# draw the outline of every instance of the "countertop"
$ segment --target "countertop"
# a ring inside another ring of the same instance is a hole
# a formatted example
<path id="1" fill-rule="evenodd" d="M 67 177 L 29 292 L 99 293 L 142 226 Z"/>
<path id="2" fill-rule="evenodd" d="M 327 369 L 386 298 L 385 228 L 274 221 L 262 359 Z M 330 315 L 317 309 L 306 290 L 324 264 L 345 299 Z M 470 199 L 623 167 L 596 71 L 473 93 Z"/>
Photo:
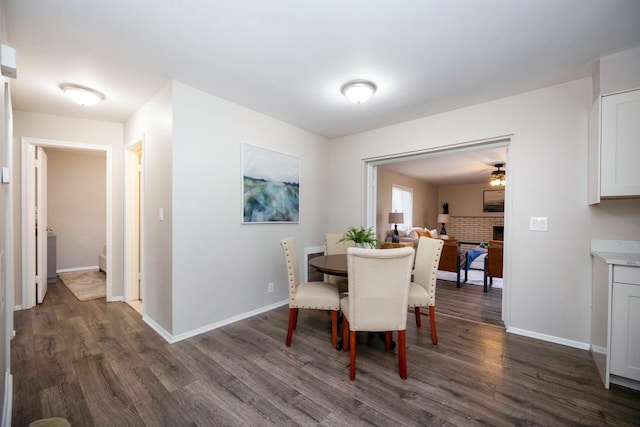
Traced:
<path id="1" fill-rule="evenodd" d="M 591 254 L 596 257 L 608 264 L 623 265 L 631 266 L 640 267 L 640 253 L 626 252 L 618 252 L 600 251 L 596 251 L 592 250 Z"/>

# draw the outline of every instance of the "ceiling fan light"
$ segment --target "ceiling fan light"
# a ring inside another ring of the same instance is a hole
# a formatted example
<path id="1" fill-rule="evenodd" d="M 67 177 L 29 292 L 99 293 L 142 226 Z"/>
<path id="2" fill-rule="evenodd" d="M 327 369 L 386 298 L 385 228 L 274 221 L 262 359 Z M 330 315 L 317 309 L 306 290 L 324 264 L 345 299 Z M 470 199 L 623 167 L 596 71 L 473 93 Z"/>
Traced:
<path id="1" fill-rule="evenodd" d="M 71 100 L 76 103 L 83 106 L 90 106 L 95 105 L 104 99 L 105 95 L 100 92 L 96 90 L 78 85 L 70 84 L 64 84 L 60 86 L 60 87 Z"/>
<path id="2" fill-rule="evenodd" d="M 489 184 L 495 187 L 499 186 L 504 187 L 506 183 L 506 172 L 499 169 L 505 165 L 503 163 L 499 163 L 494 165 L 497 169 L 497 170 L 491 172 L 489 179 Z"/>
<path id="3" fill-rule="evenodd" d="M 373 94 L 377 90 L 377 86 L 372 82 L 365 80 L 354 80 L 344 84 L 341 89 L 341 91 L 344 95 L 348 99 L 354 103 L 360 104 L 366 102 Z"/>

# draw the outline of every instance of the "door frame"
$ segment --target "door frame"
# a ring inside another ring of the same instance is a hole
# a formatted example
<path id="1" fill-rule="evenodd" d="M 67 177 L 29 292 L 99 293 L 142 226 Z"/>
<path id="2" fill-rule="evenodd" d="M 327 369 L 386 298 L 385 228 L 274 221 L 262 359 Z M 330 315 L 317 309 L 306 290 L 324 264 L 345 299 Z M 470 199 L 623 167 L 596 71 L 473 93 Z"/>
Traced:
<path id="1" fill-rule="evenodd" d="M 363 223 L 368 227 L 376 228 L 377 196 L 377 166 L 385 164 L 394 163 L 446 154 L 451 154 L 495 148 L 506 147 L 506 165 L 511 164 L 513 134 L 446 146 L 442 146 L 408 153 L 396 153 L 362 160 L 362 181 L 364 198 L 363 203 Z M 508 285 L 511 281 L 511 257 L 510 253 L 512 234 L 512 226 L 511 221 L 513 209 L 512 197 L 513 185 L 512 178 L 505 188 L 505 199 L 504 222 L 505 231 L 504 244 L 505 248 L 503 262 L 504 269 L 503 273 L 502 318 L 506 329 L 510 324 L 510 307 L 511 289 Z"/>
<path id="2" fill-rule="evenodd" d="M 124 301 L 130 301 L 141 298 L 144 312 L 144 299 L 145 287 L 143 270 L 144 248 L 143 238 L 144 218 L 144 135 L 126 144 L 124 152 L 125 178 L 125 263 L 124 270 L 125 274 L 124 291 Z M 138 212 L 140 222 L 136 221 L 136 182 L 135 178 L 137 174 L 137 154 L 140 150 L 142 154 L 140 161 L 141 170 L 139 196 L 140 202 Z M 140 264 L 140 294 L 136 291 L 137 287 L 136 263 Z M 136 262 L 136 257 L 140 256 Z"/>
<path id="3" fill-rule="evenodd" d="M 57 148 L 62 148 L 93 151 L 104 151 L 106 155 L 106 240 L 107 272 L 113 272 L 112 235 L 113 231 L 112 220 L 112 150 L 111 146 L 29 137 L 21 137 L 21 215 L 22 231 L 21 235 L 22 253 L 22 309 L 29 309 L 36 305 L 35 287 L 29 285 L 29 276 L 28 261 L 30 254 L 26 243 L 30 233 L 27 219 L 28 211 L 27 188 L 27 160 L 30 147 Z M 112 288 L 112 273 L 106 275 L 106 301 L 113 301 Z"/>

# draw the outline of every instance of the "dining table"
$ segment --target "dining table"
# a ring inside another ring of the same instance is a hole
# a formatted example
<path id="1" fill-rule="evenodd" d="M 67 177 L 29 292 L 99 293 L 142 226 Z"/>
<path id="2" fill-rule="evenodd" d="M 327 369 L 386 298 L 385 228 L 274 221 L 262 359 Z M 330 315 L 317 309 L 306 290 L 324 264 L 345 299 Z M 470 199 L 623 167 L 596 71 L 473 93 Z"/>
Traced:
<path id="1" fill-rule="evenodd" d="M 335 254 L 333 255 L 327 255 L 314 257 L 309 260 L 309 264 L 321 273 L 342 277 L 347 277 L 348 273 L 347 256 L 346 254 Z"/>

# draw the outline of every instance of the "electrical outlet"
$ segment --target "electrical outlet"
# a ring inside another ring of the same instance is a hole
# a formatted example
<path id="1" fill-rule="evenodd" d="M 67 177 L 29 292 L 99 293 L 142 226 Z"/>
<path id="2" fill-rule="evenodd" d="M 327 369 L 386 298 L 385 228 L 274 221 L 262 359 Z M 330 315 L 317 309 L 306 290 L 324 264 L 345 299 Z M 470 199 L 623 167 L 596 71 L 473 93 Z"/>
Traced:
<path id="1" fill-rule="evenodd" d="M 269 293 L 273 293 L 274 291 L 274 282 L 270 282 L 268 283 L 267 292 Z"/>

